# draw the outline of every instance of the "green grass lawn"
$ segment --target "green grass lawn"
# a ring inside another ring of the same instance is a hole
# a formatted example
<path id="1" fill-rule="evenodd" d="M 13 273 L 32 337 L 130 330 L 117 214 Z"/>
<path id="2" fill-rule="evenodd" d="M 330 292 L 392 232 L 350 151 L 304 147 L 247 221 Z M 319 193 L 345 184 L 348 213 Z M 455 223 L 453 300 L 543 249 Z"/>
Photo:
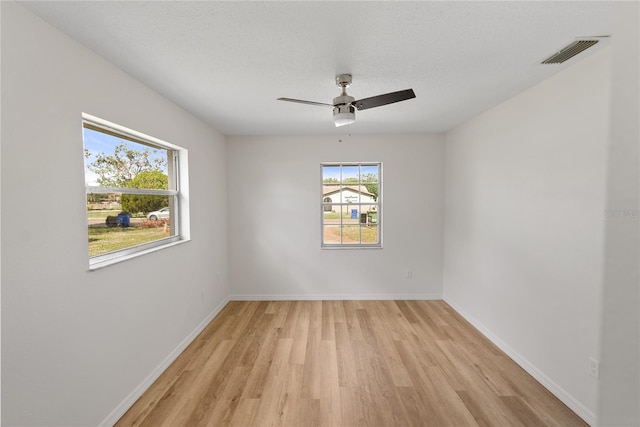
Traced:
<path id="1" fill-rule="evenodd" d="M 377 232 L 377 226 L 361 226 L 356 225 L 352 226 L 346 225 L 342 227 L 342 243 L 361 243 L 368 244 L 377 243 L 378 239 Z M 324 242 L 328 244 L 335 243 L 340 243 L 340 226 L 332 227 L 324 227 Z M 360 238 L 360 231 L 361 233 L 361 241 Z"/>
<path id="2" fill-rule="evenodd" d="M 324 218 L 329 219 L 338 219 L 341 217 L 340 216 L 339 212 L 324 212 Z M 348 212 L 343 212 L 342 214 L 342 218 L 345 219 L 351 219 L 351 213 L 350 211 Z M 358 212 L 357 217 L 358 219 L 360 216 L 360 212 Z"/>
<path id="3" fill-rule="evenodd" d="M 324 212 L 324 218 L 327 219 L 338 219 L 340 218 L 340 214 L 337 212 Z M 343 218 L 350 218 L 350 214 L 345 214 L 347 213 L 343 214 Z"/>
<path id="4" fill-rule="evenodd" d="M 91 219 L 92 218 L 106 219 L 107 216 L 116 216 L 122 211 L 118 210 L 101 210 L 99 211 L 88 211 L 87 213 L 87 217 Z"/>
<path id="5" fill-rule="evenodd" d="M 361 243 L 377 243 L 377 227 L 370 227 L 362 226 L 364 227 L 354 226 L 343 226 L 342 236 L 343 242 L 348 243 L 358 243 L 360 240 L 359 232 L 361 231 Z"/>
<path id="6" fill-rule="evenodd" d="M 89 255 L 94 256 L 103 254 L 121 249 L 170 237 L 169 233 L 165 233 L 162 227 L 156 228 L 120 227 L 88 226 L 89 248 Z"/>
<path id="7" fill-rule="evenodd" d="M 333 211 L 331 212 L 324 212 L 323 215 L 325 219 L 340 219 L 340 213 L 338 212 Z M 345 219 L 354 219 L 352 215 L 350 210 L 345 210 L 342 214 L 342 218 Z M 358 218 L 354 218 L 358 220 L 360 219 L 360 214 L 365 213 L 369 213 L 367 212 L 358 212 L 357 217 Z"/>
<path id="8" fill-rule="evenodd" d="M 109 216 L 116 216 L 122 212 L 121 210 L 101 210 L 97 211 L 87 211 L 87 219 L 105 219 Z M 142 212 L 137 214 L 131 214 L 131 218 L 145 218 L 145 216 Z"/>

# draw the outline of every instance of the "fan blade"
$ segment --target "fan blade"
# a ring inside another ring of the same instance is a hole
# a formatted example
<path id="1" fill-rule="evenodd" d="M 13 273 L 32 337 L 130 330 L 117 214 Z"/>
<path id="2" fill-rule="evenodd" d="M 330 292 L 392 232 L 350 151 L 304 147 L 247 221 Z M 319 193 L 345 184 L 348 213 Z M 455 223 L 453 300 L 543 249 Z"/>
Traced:
<path id="1" fill-rule="evenodd" d="M 353 104 L 358 110 L 363 110 L 371 108 L 377 107 L 402 101 L 414 98 L 416 97 L 414 91 L 410 89 L 394 92 L 354 101 Z"/>
<path id="2" fill-rule="evenodd" d="M 317 102 L 302 100 L 287 98 L 277 98 L 277 100 L 291 102 L 306 104 L 311 105 L 323 106 L 334 107 L 332 104 L 329 104 Z"/>

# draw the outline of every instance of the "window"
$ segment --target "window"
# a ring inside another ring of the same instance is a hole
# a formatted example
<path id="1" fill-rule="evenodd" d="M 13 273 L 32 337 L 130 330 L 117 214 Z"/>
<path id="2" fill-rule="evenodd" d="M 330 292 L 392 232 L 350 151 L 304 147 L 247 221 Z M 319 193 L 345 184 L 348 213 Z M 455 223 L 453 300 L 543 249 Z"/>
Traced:
<path id="1" fill-rule="evenodd" d="M 186 150 L 151 137 L 88 115 L 83 115 L 83 135 L 89 258 L 90 268 L 96 268 L 185 239 L 185 232 L 180 229 L 186 222 L 180 220 L 186 209 L 181 209 L 182 203 L 179 178 L 179 167 L 182 159 L 186 159 Z"/>
<path id="2" fill-rule="evenodd" d="M 382 187 L 381 182 L 382 163 L 322 163 L 321 167 L 322 233 L 322 248 L 381 248 Z"/>

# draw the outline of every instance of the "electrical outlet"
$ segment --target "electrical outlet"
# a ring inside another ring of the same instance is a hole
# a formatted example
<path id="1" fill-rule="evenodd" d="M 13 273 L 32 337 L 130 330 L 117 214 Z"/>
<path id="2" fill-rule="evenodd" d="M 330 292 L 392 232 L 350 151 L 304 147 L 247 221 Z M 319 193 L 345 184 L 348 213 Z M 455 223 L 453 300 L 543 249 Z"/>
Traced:
<path id="1" fill-rule="evenodd" d="M 408 270 L 406 274 L 407 279 L 412 279 L 413 277 L 413 272 L 412 270 Z"/>
<path id="2" fill-rule="evenodd" d="M 592 377 L 597 378 L 598 378 L 599 374 L 599 362 L 593 358 L 589 358 L 589 373 Z"/>

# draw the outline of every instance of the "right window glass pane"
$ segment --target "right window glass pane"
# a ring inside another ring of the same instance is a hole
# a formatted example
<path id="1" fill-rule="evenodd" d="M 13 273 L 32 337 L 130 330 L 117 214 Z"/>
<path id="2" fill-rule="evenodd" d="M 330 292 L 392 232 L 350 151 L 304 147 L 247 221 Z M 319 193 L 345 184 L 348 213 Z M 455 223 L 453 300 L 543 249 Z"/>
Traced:
<path id="1" fill-rule="evenodd" d="M 363 248 L 370 247 L 381 248 L 381 219 L 382 207 L 381 189 L 382 163 L 332 163 L 321 165 L 322 191 L 321 195 L 322 229 L 322 248 Z"/>

